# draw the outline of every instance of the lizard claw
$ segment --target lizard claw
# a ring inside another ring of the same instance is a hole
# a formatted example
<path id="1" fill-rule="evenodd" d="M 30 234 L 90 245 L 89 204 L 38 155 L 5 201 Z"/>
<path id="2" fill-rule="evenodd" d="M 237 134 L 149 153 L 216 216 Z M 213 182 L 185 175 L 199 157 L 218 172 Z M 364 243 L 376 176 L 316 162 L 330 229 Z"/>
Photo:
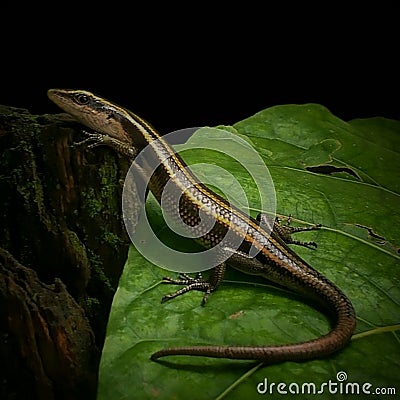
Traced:
<path id="1" fill-rule="evenodd" d="M 89 145 L 88 148 L 92 148 L 102 144 L 104 140 L 105 135 L 102 134 L 97 132 L 89 132 L 85 130 L 81 131 L 87 136 L 85 139 L 79 142 L 73 144 L 73 148 L 74 147 L 80 146 L 89 142 L 91 141 L 95 142 Z"/>

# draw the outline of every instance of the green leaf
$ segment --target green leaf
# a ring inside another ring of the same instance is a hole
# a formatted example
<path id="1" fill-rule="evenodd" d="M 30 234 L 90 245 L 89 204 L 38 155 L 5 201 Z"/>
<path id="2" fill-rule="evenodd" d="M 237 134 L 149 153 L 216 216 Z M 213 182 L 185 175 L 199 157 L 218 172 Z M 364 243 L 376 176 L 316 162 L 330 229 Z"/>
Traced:
<path id="1" fill-rule="evenodd" d="M 230 270 L 223 284 L 210 298 L 205 307 L 200 306 L 201 292 L 191 292 L 161 305 L 161 297 L 176 290 L 174 286 L 160 284 L 162 277 L 174 275 L 151 264 L 132 247 L 112 307 L 100 369 L 98 399 L 244 399 L 289 397 L 278 392 L 278 383 L 280 390 L 301 391 L 303 383 L 315 384 L 316 390 L 323 389 L 323 399 L 353 398 L 344 394 L 347 382 L 360 386 L 369 382 L 371 394 L 379 387 L 390 394 L 390 387 L 400 391 L 398 380 L 400 373 L 400 269 L 399 156 L 400 122 L 379 118 L 343 122 L 319 104 L 273 106 L 231 127 L 218 128 L 242 136 L 255 147 L 268 167 L 275 186 L 278 215 L 294 215 L 294 222 L 305 224 L 322 223 L 322 230 L 299 234 L 300 240 L 314 240 L 318 242 L 318 250 L 294 247 L 298 254 L 340 287 L 353 302 L 357 315 L 357 329 L 352 341 L 344 350 L 326 359 L 298 363 L 288 362 L 265 367 L 256 362 L 178 356 L 166 358 L 160 363 L 150 362 L 150 355 L 157 350 L 170 346 L 201 344 L 260 345 L 291 343 L 315 338 L 329 331 L 328 318 L 304 303 L 300 298 L 265 281 Z M 239 172 L 238 180 L 242 183 L 254 213 L 258 210 L 256 191 L 245 173 Z M 147 211 L 161 232 L 170 238 L 168 230 L 160 225 L 159 208 L 150 197 Z M 203 163 L 219 162 L 215 152 L 199 151 L 198 155 Z M 348 376 L 341 387 L 328 386 L 329 381 L 337 383 L 337 373 L 344 371 Z M 256 387 L 267 379 L 269 393 L 260 395 Z M 313 385 L 304 385 L 306 393 L 295 398 L 315 399 L 316 395 L 307 393 Z M 193 151 L 184 156 L 188 162 L 194 162 L 196 156 Z M 230 161 L 221 157 L 223 168 L 229 168 Z M 232 161 L 233 171 L 238 166 Z M 393 394 L 384 398 L 396 398 Z"/>

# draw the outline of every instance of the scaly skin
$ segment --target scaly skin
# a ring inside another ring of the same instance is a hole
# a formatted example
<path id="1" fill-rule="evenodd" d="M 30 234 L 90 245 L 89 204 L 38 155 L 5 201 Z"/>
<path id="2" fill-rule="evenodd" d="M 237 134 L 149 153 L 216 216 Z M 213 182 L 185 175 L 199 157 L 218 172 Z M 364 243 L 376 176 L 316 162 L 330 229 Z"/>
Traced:
<path id="1" fill-rule="evenodd" d="M 323 306 L 332 318 L 333 326 L 330 332 L 316 339 L 299 343 L 276 346 L 189 346 L 162 349 L 151 356 L 152 360 L 171 355 L 207 356 L 220 358 L 261 360 L 270 363 L 291 360 L 303 360 L 324 357 L 343 348 L 349 342 L 356 325 L 356 321 L 354 309 L 350 301 L 340 289 L 303 260 L 292 250 L 288 247 L 287 243 L 303 244 L 290 239 L 290 230 L 276 225 L 270 236 L 260 225 L 259 222 L 230 205 L 227 201 L 196 180 L 184 162 L 146 121 L 129 111 L 89 92 L 80 90 L 52 89 L 48 91 L 49 98 L 84 125 L 96 131 L 88 134 L 93 146 L 101 144 L 107 145 L 132 160 L 145 146 L 150 145 L 152 157 L 161 161 L 154 178 L 149 180 L 149 188 L 159 201 L 164 187 L 169 180 L 179 189 L 186 188 L 179 204 L 181 216 L 186 224 L 196 226 L 199 206 L 217 220 L 213 229 L 201 236 L 200 241 L 206 248 L 213 247 L 228 230 L 243 242 L 238 249 L 232 248 L 232 255 L 227 261 L 228 265 L 248 274 L 259 275 L 310 298 Z M 223 278 L 226 266 L 224 262 L 216 267 L 208 280 L 196 279 L 185 276 L 180 280 L 165 278 L 165 283 L 182 284 L 184 288 L 163 298 L 164 302 L 192 290 L 205 291 L 204 304 L 210 294 L 217 289 Z M 249 257 L 249 248 L 254 245 L 259 251 L 255 257 Z M 184 171 L 178 177 L 175 173 Z"/>

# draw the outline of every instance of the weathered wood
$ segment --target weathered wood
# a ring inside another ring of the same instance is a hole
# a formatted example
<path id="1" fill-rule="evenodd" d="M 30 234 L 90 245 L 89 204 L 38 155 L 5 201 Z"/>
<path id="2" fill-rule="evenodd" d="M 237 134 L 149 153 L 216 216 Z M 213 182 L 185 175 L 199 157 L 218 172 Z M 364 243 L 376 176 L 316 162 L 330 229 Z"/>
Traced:
<path id="1" fill-rule="evenodd" d="M 110 306 L 128 252 L 128 240 L 122 220 L 121 197 L 123 181 L 128 167 L 127 162 L 107 148 L 99 148 L 89 152 L 85 146 L 76 147 L 72 144 L 82 139 L 79 125 L 64 114 L 36 116 L 26 110 L 0 106 L 0 245 L 2 249 L 0 255 L 0 304 L 1 328 L 0 363 L 6 367 L 4 380 L 0 375 L 1 383 L 0 398 L 28 398 L 23 395 L 29 393 L 29 398 L 85 399 L 95 398 L 97 372 Z"/>
<path id="2" fill-rule="evenodd" d="M 4 374 L 2 378 L 2 398 L 72 399 L 87 398 L 94 398 L 93 394 L 96 390 L 96 371 L 93 367 L 98 357 L 98 350 L 95 344 L 94 335 L 83 310 L 67 291 L 65 285 L 56 277 L 53 284 L 47 285 L 40 281 L 35 271 L 18 263 L 10 253 L 0 248 L 0 300 L 2 305 L 0 315 L 0 327 L 2 341 L 0 345 Z"/>

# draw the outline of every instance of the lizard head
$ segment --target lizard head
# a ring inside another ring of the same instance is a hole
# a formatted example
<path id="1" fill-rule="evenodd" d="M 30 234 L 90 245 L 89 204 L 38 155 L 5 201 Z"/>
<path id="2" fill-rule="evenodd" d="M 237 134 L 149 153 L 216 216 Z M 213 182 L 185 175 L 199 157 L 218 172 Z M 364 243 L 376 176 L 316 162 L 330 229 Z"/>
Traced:
<path id="1" fill-rule="evenodd" d="M 109 136 L 127 144 L 132 146 L 132 137 L 129 133 L 126 124 L 127 119 L 130 118 L 131 113 L 127 110 L 104 99 L 90 92 L 84 90 L 64 89 L 49 89 L 47 93 L 49 99 L 66 112 L 75 118 L 78 122 L 95 131 Z"/>

